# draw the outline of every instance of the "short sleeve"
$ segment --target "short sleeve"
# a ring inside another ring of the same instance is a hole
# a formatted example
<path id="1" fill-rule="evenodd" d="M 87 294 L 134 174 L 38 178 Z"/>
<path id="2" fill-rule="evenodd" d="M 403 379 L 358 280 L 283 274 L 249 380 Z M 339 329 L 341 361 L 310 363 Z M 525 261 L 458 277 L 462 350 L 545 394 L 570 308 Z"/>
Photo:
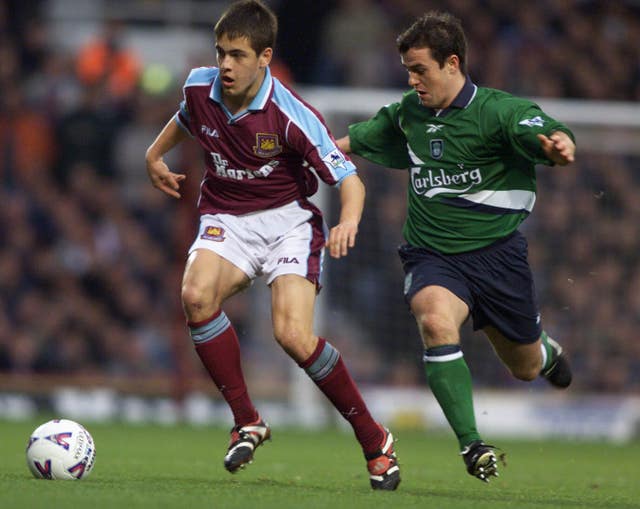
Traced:
<path id="1" fill-rule="evenodd" d="M 348 132 L 350 140 L 351 151 L 356 154 L 368 160 L 386 167 L 404 169 L 412 166 L 407 147 L 407 141 L 400 125 L 401 103 L 393 103 L 380 109 L 375 116 L 366 121 L 350 125 Z"/>

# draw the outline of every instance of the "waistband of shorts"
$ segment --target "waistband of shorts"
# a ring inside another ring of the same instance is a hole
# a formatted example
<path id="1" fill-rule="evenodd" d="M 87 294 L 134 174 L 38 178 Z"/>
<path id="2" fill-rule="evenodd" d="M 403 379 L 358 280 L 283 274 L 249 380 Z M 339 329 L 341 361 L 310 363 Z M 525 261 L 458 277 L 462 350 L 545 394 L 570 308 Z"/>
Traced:
<path id="1" fill-rule="evenodd" d="M 478 249 L 464 252 L 457 254 L 464 255 L 473 255 L 492 250 L 508 242 L 515 237 L 522 236 L 522 235 L 517 229 L 512 232 L 506 236 L 499 239 L 488 245 Z"/>
<path id="2" fill-rule="evenodd" d="M 472 256 L 493 250 L 506 243 L 518 236 L 523 236 L 517 229 L 509 234 L 483 247 L 473 250 L 456 253 L 444 253 L 433 248 L 425 246 L 414 246 L 410 244 L 405 244 L 408 246 L 426 251 L 437 255 L 449 257 L 459 257 Z"/>

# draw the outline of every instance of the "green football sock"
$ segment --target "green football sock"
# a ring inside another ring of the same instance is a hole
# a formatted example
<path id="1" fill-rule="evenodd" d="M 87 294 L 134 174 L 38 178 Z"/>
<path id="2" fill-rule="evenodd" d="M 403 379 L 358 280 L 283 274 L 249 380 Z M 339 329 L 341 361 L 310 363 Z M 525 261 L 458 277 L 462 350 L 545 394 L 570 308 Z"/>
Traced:
<path id="1" fill-rule="evenodd" d="M 471 375 L 459 345 L 445 345 L 427 349 L 424 356 L 426 377 L 430 387 L 451 427 L 457 436 L 461 450 L 472 441 L 481 439 L 477 431 L 473 403 Z"/>

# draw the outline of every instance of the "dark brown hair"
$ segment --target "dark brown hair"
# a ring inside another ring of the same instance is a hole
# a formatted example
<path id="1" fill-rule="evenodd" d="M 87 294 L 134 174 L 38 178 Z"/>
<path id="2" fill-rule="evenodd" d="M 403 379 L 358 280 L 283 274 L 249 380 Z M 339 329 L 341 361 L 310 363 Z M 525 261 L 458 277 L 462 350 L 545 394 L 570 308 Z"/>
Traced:
<path id="1" fill-rule="evenodd" d="M 216 38 L 220 39 L 225 34 L 230 40 L 245 36 L 258 56 L 266 47 L 275 48 L 278 28 L 277 16 L 266 5 L 259 0 L 241 0 L 231 5 L 222 15 L 215 26 L 214 30 Z"/>
<path id="2" fill-rule="evenodd" d="M 433 57 L 442 68 L 447 58 L 452 55 L 458 55 L 461 71 L 466 75 L 466 64 L 467 42 L 460 20 L 447 12 L 430 11 L 419 18 L 407 29 L 399 35 L 396 41 L 398 50 L 402 54 L 413 48 L 429 48 Z"/>

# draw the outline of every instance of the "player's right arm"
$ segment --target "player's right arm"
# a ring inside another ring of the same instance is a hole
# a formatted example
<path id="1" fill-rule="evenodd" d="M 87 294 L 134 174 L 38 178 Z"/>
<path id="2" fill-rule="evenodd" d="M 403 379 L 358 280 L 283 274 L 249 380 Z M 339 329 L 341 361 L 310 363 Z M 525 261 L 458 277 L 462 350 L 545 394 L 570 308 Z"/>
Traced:
<path id="1" fill-rule="evenodd" d="M 172 172 L 163 160 L 163 156 L 174 147 L 189 137 L 189 136 L 173 117 L 165 126 L 158 136 L 146 151 L 146 166 L 149 177 L 154 187 L 175 198 L 180 198 L 181 196 L 179 192 L 180 184 L 186 177 L 186 175 Z"/>

